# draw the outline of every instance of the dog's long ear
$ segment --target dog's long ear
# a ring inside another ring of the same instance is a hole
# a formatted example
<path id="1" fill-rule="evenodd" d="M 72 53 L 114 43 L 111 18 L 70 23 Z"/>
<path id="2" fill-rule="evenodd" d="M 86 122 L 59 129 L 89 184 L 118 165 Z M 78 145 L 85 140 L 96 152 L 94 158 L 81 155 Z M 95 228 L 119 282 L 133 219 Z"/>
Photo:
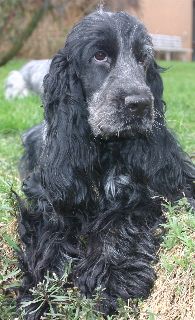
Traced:
<path id="1" fill-rule="evenodd" d="M 147 70 L 147 78 L 146 78 L 148 86 L 149 86 L 151 90 L 154 97 L 154 102 L 155 108 L 163 117 L 164 111 L 163 90 L 163 82 L 160 73 L 164 71 L 164 69 L 159 66 L 158 65 L 155 61 L 154 59 Z"/>
<path id="2" fill-rule="evenodd" d="M 47 191 L 47 195 L 51 203 L 59 208 L 62 204 L 71 206 L 84 200 L 87 193 L 89 175 L 96 157 L 96 152 L 95 145 L 91 138 L 90 128 L 88 122 L 88 113 L 85 100 L 83 96 L 81 83 L 77 75 L 76 65 L 69 59 L 65 46 L 53 59 L 49 73 L 44 80 L 44 94 L 45 122 L 46 124 L 44 138 L 44 146 L 40 165 L 41 169 L 42 183 L 43 188 Z"/>

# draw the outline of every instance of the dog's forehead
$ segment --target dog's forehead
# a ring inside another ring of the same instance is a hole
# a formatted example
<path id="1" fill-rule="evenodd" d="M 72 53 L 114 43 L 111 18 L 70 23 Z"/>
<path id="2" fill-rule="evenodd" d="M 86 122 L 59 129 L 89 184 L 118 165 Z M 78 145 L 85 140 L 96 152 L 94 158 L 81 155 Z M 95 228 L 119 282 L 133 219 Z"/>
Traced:
<path id="1" fill-rule="evenodd" d="M 103 30 L 105 32 L 106 29 L 112 30 L 114 32 L 118 31 L 119 33 L 126 34 L 135 32 L 135 28 L 144 31 L 142 32 L 146 32 L 146 30 L 143 24 L 135 17 L 128 14 L 124 12 L 119 12 L 115 13 L 109 12 L 105 12 L 101 11 L 103 12 L 97 12 L 90 15 L 88 17 L 91 21 L 91 27 L 99 28 Z M 94 26 L 93 24 L 94 21 Z"/>
<path id="2" fill-rule="evenodd" d="M 78 35 L 82 38 L 90 40 L 93 36 L 97 38 L 108 34 L 112 34 L 126 36 L 130 36 L 135 33 L 139 28 L 139 32 L 141 31 L 142 35 L 147 35 L 146 29 L 142 23 L 135 17 L 128 14 L 124 12 L 119 12 L 115 13 L 102 11 L 97 11 L 87 16 L 82 20 L 73 28 L 72 32 L 74 36 L 78 37 Z"/>
<path id="3" fill-rule="evenodd" d="M 146 29 L 142 23 L 135 17 L 131 16 L 126 13 L 122 12 L 115 13 L 102 11 L 98 11 L 89 15 L 84 18 L 77 24 L 73 28 L 68 37 L 66 41 L 66 46 L 69 52 L 70 56 L 79 56 L 87 52 L 89 53 L 92 48 L 99 48 L 105 50 L 110 50 L 115 53 L 119 50 L 124 50 L 124 48 L 126 53 L 133 48 L 137 44 L 142 47 L 148 44 L 152 46 L 150 42 L 149 36 Z"/>

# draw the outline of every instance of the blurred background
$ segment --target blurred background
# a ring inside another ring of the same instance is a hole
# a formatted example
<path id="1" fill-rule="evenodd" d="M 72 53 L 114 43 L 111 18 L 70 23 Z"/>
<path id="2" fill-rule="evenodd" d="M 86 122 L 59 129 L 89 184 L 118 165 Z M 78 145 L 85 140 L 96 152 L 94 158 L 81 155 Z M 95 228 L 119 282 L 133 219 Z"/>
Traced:
<path id="1" fill-rule="evenodd" d="M 152 37 L 157 58 L 168 60 L 177 60 L 188 61 L 195 60 L 195 0 L 109 0 L 105 1 L 89 0 L 0 0 L 0 65 L 3 65 L 14 57 L 29 59 L 38 59 L 49 58 L 53 56 L 59 48 L 63 47 L 66 34 L 75 22 L 98 7 L 102 3 L 106 9 L 117 11 L 125 11 L 138 17 L 146 26 Z"/>

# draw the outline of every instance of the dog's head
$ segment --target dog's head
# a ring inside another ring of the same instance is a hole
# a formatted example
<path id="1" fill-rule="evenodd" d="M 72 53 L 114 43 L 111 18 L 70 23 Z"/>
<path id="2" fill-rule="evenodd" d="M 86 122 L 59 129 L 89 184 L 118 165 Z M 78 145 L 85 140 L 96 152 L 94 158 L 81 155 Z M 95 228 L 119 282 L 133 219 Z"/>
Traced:
<path id="1" fill-rule="evenodd" d="M 45 136 L 45 146 L 43 163 L 47 158 L 45 179 L 49 180 L 47 184 L 56 191 L 56 185 L 61 191 L 65 184 L 69 184 L 73 181 L 72 172 L 73 167 L 82 170 L 93 167 L 96 147 L 94 144 L 97 137 L 109 139 L 117 139 L 124 136 L 128 138 L 137 134 L 145 135 L 156 127 L 156 123 L 163 121 L 163 105 L 161 100 L 163 89 L 158 67 L 154 60 L 151 39 L 143 25 L 135 18 L 123 13 L 95 12 L 85 18 L 72 29 L 67 38 L 64 48 L 59 51 L 52 60 L 50 70 L 44 81 L 44 100 L 46 125 Z M 70 166 L 69 176 L 63 177 L 65 171 Z"/>
<path id="2" fill-rule="evenodd" d="M 154 60 L 151 39 L 142 23 L 125 13 L 96 12 L 86 17 L 78 24 L 73 29 L 69 35 L 66 43 L 64 53 L 75 72 L 74 85 L 77 89 L 76 96 L 74 93 L 75 88 L 70 94 L 73 98 L 77 98 L 86 100 L 89 114 L 89 121 L 92 131 L 95 136 L 107 137 L 112 136 L 131 135 L 137 132 L 144 133 L 152 129 L 155 116 L 154 111 L 155 107 L 154 105 L 155 95 L 162 95 L 162 83 Z M 81 89 L 78 94 L 78 82 L 80 81 Z"/>

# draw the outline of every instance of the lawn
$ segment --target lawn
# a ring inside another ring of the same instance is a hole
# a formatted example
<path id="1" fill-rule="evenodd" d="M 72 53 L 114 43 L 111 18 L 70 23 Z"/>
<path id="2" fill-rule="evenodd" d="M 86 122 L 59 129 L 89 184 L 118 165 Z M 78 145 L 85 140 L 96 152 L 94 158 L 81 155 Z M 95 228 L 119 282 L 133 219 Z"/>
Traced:
<path id="1" fill-rule="evenodd" d="M 17 244 L 16 219 L 15 220 L 16 211 L 13 199 L 10 192 L 11 188 L 20 193 L 20 184 L 17 167 L 18 161 L 22 153 L 21 134 L 28 128 L 40 122 L 43 117 L 43 110 L 40 99 L 35 96 L 9 101 L 4 100 L 4 81 L 9 71 L 20 68 L 24 61 L 20 60 L 13 60 L 4 67 L 0 68 L 0 210 L 1 244 L 0 248 L 2 260 L 0 264 L 0 282 L 1 286 L 0 293 L 0 316 L 2 320 L 12 320 L 15 316 L 15 305 L 12 294 L 5 295 L 7 289 L 11 283 L 16 282 L 19 276 L 13 251 Z M 160 253 L 160 260 L 157 266 L 158 280 L 155 288 L 149 300 L 145 302 L 139 302 L 139 311 L 136 315 L 132 315 L 131 319 L 147 319 L 152 320 L 156 319 L 165 320 L 172 319 L 185 320 L 190 320 L 195 319 L 195 312 L 193 304 L 193 296 L 195 284 L 194 278 L 195 264 L 194 266 L 195 238 L 194 230 L 195 228 L 195 219 L 193 215 L 186 210 L 185 198 L 180 204 L 174 207 L 167 203 L 167 223 L 166 227 L 167 231 Z M 164 96 L 167 106 L 166 115 L 168 126 L 175 131 L 181 144 L 185 151 L 194 157 L 195 151 L 194 139 L 195 137 L 195 63 L 167 62 L 162 62 L 161 65 L 168 68 L 162 75 L 165 89 Z M 124 312 L 121 311 L 121 315 L 120 319 L 130 319 L 127 315 L 128 309 Z M 101 319 L 94 316 L 90 317 L 81 319 Z M 65 319 L 65 317 L 59 318 L 54 319 Z M 70 317 L 66 319 L 74 319 Z"/>

